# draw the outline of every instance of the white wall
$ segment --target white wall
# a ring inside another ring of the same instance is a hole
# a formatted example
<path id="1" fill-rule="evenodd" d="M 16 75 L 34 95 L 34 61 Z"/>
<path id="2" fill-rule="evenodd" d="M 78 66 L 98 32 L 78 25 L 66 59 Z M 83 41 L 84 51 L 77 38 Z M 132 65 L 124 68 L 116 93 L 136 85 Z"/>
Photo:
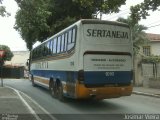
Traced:
<path id="1" fill-rule="evenodd" d="M 29 59 L 29 51 L 12 51 L 14 55 L 12 59 L 10 60 L 12 61 L 6 61 L 5 64 L 6 65 L 21 66 L 26 66 L 27 59 Z"/>
<path id="2" fill-rule="evenodd" d="M 150 43 L 151 47 L 151 54 L 156 55 L 160 55 L 160 41 L 158 42 L 152 42 Z"/>

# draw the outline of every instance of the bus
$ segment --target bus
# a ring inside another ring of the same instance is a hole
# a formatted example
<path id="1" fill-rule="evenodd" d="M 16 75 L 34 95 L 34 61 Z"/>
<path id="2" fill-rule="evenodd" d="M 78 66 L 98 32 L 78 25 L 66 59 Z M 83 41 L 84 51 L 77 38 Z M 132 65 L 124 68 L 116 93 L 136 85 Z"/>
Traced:
<path id="1" fill-rule="evenodd" d="M 98 100 L 110 98 L 117 98 L 123 96 L 130 96 L 132 92 L 133 70 L 133 50 L 133 46 L 131 38 L 131 32 L 129 26 L 126 24 L 113 21 L 108 21 L 92 19 L 82 19 L 73 24 L 54 35 L 45 41 L 31 51 L 29 61 L 30 78 L 33 86 L 38 85 L 48 88 L 50 91 L 52 96 L 62 100 L 66 97 L 76 99 L 88 99 L 92 98 Z"/>

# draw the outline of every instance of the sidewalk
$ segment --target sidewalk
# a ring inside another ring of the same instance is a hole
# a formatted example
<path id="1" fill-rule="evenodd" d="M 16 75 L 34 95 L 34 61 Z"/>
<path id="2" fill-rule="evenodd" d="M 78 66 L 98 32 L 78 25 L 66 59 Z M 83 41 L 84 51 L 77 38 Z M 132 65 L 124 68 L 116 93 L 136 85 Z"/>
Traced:
<path id="1" fill-rule="evenodd" d="M 0 120 L 6 120 L 10 119 L 19 120 L 26 120 L 30 119 L 31 120 L 35 120 L 35 118 L 30 112 L 23 102 L 18 95 L 13 89 L 6 87 L 0 87 Z"/>
<path id="2" fill-rule="evenodd" d="M 160 98 L 160 89 L 149 88 L 143 87 L 134 87 L 133 90 L 133 94 L 141 95 L 153 97 Z"/>

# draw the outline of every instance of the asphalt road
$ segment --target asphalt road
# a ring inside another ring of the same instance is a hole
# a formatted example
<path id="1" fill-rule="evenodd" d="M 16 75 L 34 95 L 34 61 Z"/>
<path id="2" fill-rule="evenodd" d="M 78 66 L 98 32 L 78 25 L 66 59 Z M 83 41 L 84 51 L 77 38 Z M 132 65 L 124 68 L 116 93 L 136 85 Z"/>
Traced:
<path id="1" fill-rule="evenodd" d="M 61 118 L 65 120 L 68 119 L 72 120 L 76 118 L 77 119 L 90 120 L 90 119 L 94 120 L 101 119 L 106 119 L 108 116 L 108 119 L 114 119 L 113 116 L 116 118 L 127 119 L 127 115 L 134 114 L 159 114 L 160 112 L 160 99 L 158 98 L 149 97 L 145 96 L 135 95 L 134 94 L 128 97 L 124 97 L 113 99 L 108 99 L 101 101 L 98 102 L 94 101 L 89 101 L 76 100 L 68 99 L 64 102 L 60 102 L 60 101 L 54 98 L 52 98 L 48 90 L 41 87 L 34 87 L 32 86 L 30 81 L 28 80 L 12 80 L 4 79 L 4 85 L 12 87 L 20 91 L 21 91 L 29 96 L 45 109 L 51 114 L 57 118 Z M 134 116 L 129 116 L 132 117 Z"/>

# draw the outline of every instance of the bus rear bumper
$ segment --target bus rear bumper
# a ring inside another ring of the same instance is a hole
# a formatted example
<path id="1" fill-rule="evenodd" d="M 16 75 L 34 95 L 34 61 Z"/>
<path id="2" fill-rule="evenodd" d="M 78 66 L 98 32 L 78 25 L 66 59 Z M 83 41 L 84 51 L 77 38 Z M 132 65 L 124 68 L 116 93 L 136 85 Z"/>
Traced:
<path id="1" fill-rule="evenodd" d="M 76 91 L 76 98 L 79 99 L 87 99 L 91 98 L 98 99 L 116 98 L 123 96 L 130 96 L 132 92 L 133 88 L 132 85 L 127 86 L 113 87 L 108 86 L 104 87 L 100 87 L 88 88 L 84 86 L 86 85 L 82 84 L 77 84 Z"/>

